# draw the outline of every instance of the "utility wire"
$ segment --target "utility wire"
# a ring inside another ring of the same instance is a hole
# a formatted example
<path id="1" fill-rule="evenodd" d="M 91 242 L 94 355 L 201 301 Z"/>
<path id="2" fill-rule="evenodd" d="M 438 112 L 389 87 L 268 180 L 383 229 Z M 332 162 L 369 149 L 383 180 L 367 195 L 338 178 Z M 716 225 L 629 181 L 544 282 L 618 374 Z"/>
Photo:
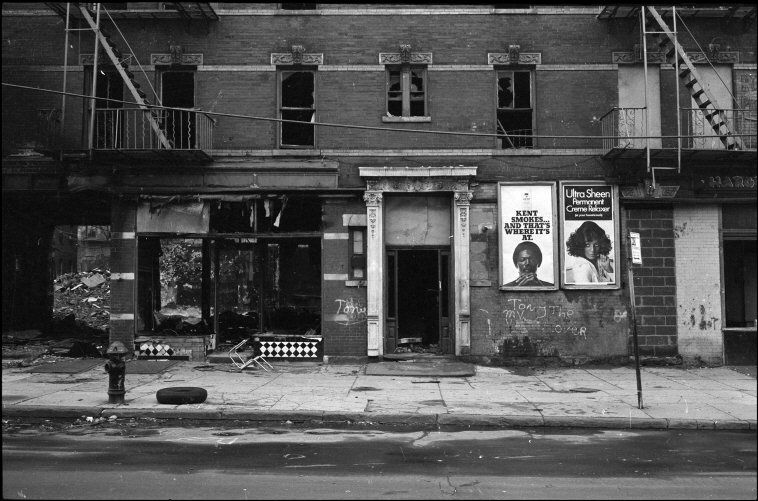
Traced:
<path id="1" fill-rule="evenodd" d="M 493 133 L 464 132 L 429 130 L 409 129 L 386 127 L 339 124 L 335 123 L 302 121 L 276 118 L 216 112 L 188 108 L 170 107 L 109 98 L 96 98 L 99 100 L 127 104 L 137 106 L 144 106 L 150 109 L 156 109 L 202 113 L 212 118 L 213 116 L 286 123 L 307 124 L 318 126 L 380 131 L 461 136 L 488 137 L 501 138 L 503 134 Z M 718 137 L 717 135 L 709 136 L 674 135 L 634 136 L 625 135 L 619 136 L 571 135 L 549 135 L 509 134 L 510 137 L 517 137 L 541 139 L 555 138 L 560 139 L 643 139 L 647 138 L 658 139 L 675 139 L 679 137 L 685 138 Z M 75 93 L 2 82 L 2 86 L 77 97 L 92 100 L 92 96 Z M 732 136 L 751 136 L 755 134 L 732 134 Z"/>

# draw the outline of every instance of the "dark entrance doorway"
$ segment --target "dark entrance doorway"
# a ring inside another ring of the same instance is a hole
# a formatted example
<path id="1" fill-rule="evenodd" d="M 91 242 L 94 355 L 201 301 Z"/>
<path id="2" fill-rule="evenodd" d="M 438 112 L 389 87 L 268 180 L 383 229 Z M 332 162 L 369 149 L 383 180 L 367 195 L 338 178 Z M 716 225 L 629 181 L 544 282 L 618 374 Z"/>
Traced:
<path id="1" fill-rule="evenodd" d="M 195 80 L 193 71 L 168 71 L 162 74 L 162 104 L 167 107 L 184 108 L 195 108 Z M 163 110 L 165 118 L 165 130 L 168 139 L 174 149 L 191 149 L 195 147 L 197 134 L 195 126 L 195 113 L 191 112 L 175 110 Z"/>
<path id="2" fill-rule="evenodd" d="M 448 316 L 449 306 L 449 251 L 437 249 L 399 249 L 388 251 L 388 285 L 387 334 L 385 338 L 385 353 L 394 353 L 397 349 L 445 354 L 452 352 L 452 345 L 450 341 Z M 408 339 L 414 339 L 413 343 L 407 343 Z"/>

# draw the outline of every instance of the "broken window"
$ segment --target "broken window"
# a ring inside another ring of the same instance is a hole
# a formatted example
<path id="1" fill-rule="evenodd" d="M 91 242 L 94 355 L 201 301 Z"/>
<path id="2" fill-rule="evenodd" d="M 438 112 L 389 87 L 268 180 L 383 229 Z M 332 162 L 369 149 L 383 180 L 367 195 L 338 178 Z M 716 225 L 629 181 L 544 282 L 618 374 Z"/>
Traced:
<path id="1" fill-rule="evenodd" d="M 387 112 L 389 116 L 402 117 L 420 117 L 427 116 L 426 109 L 426 94 L 425 90 L 426 76 L 426 69 L 421 67 L 404 66 L 397 68 L 390 68 L 387 72 Z"/>
<path id="2" fill-rule="evenodd" d="M 497 94 L 498 98 L 497 111 L 497 128 L 502 148 L 533 148 L 533 116 L 531 72 L 527 71 L 497 71 Z"/>
<path id="3" fill-rule="evenodd" d="M 321 310 L 321 210 L 319 197 L 272 195 L 261 195 L 257 198 L 235 201 L 211 200 L 209 229 L 203 237 L 193 238 L 147 233 L 139 237 L 138 258 L 139 268 L 138 279 L 139 329 L 169 335 L 191 335 L 215 333 L 219 342 L 238 341 L 257 334 L 313 335 L 320 330 Z M 178 217 L 164 208 L 168 217 Z"/>
<path id="4" fill-rule="evenodd" d="M 366 280 L 366 227 L 352 227 L 349 232 L 350 252 L 350 278 L 358 280 Z"/>
<path id="5" fill-rule="evenodd" d="M 315 71 L 281 71 L 280 76 L 280 118 L 297 122 L 280 122 L 280 147 L 315 147 L 315 128 L 314 124 L 316 112 L 315 103 Z"/>

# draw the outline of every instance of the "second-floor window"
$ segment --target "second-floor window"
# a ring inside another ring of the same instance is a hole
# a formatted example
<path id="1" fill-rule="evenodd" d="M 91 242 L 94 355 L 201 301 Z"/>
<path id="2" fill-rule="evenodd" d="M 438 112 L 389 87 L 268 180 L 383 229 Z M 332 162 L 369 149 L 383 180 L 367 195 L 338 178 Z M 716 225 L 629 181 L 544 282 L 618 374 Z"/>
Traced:
<path id="1" fill-rule="evenodd" d="M 297 70 L 299 71 L 280 71 L 280 118 L 284 120 L 292 120 L 300 123 L 280 122 L 280 147 L 315 147 L 315 127 L 313 123 L 316 119 L 315 84 L 315 71 Z"/>
<path id="2" fill-rule="evenodd" d="M 426 68 L 405 65 L 401 67 L 389 68 L 387 72 L 387 114 L 391 117 L 427 117 L 426 92 Z"/>
<path id="3" fill-rule="evenodd" d="M 532 136 L 533 132 L 533 115 L 531 71 L 497 71 L 497 91 L 498 101 L 497 108 L 498 134 L 502 148 L 533 148 Z"/>

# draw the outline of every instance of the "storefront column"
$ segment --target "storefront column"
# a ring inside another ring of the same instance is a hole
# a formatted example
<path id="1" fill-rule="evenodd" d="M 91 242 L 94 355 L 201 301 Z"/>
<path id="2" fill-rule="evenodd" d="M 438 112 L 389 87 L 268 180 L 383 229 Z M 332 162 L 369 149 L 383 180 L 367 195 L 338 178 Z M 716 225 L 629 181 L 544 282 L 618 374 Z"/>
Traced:
<path id="1" fill-rule="evenodd" d="M 369 358 L 383 355 L 384 312 L 383 291 L 383 261 L 384 257 L 383 244 L 383 220 L 382 191 L 367 191 L 364 196 L 367 207 L 367 351 Z"/>
<path id="2" fill-rule="evenodd" d="M 469 254 L 469 218 L 470 202 L 473 197 L 473 193 L 469 191 L 455 191 L 454 196 L 454 230 L 453 241 L 455 288 L 455 356 L 466 355 L 470 353 L 470 300 L 469 287 L 470 283 Z"/>

